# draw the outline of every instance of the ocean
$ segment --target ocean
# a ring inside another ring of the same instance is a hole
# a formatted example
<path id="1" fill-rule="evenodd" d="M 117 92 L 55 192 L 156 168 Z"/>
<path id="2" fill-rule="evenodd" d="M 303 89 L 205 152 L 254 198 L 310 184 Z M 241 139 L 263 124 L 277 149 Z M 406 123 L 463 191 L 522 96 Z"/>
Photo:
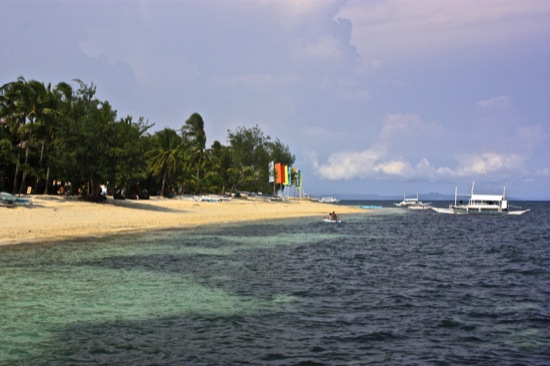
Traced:
<path id="1" fill-rule="evenodd" d="M 320 217 L 271 221 L 181 230 L 170 230 L 57 243 L 0 247 L 0 365 L 550 365 L 550 202 L 521 202 L 532 211 L 522 216 L 476 215 L 444 215 L 429 211 L 410 212 L 382 203 L 346 201 L 347 205 L 381 204 L 387 207 L 364 214 L 344 215 L 342 225 L 322 223 Z"/>

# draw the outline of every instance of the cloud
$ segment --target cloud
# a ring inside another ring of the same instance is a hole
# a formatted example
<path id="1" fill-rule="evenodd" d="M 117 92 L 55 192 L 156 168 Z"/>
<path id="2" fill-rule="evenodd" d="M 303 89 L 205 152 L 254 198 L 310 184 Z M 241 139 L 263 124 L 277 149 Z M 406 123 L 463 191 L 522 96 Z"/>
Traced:
<path id="1" fill-rule="evenodd" d="M 387 139 L 398 136 L 405 136 L 410 133 L 412 133 L 421 129 L 427 129 L 423 124 L 419 116 L 414 114 L 391 114 L 386 116 L 380 135 L 381 139 Z"/>
<path id="2" fill-rule="evenodd" d="M 360 0 L 352 0 L 347 2 L 337 15 L 350 19 L 354 25 L 352 40 L 361 55 L 369 59 L 386 60 L 406 56 L 417 56 L 424 57 L 429 54 L 438 53 L 450 49 L 458 49 L 471 46 L 495 43 L 505 44 L 533 37 L 548 37 L 550 34 L 547 20 L 550 15 L 550 2 L 543 0 L 520 1 L 476 0 L 431 0 L 413 1 L 391 0 L 368 2 Z"/>
<path id="3" fill-rule="evenodd" d="M 403 176 L 410 175 L 412 172 L 411 164 L 403 160 L 393 160 L 391 161 L 383 162 L 376 165 L 373 170 L 375 172 L 381 172 L 387 175 L 399 176 Z"/>
<path id="4" fill-rule="evenodd" d="M 505 107 L 509 107 L 512 103 L 512 100 L 510 96 L 500 96 L 492 98 L 480 100 L 476 104 L 477 107 L 482 108 Z"/>
<path id="5" fill-rule="evenodd" d="M 545 177 L 550 178 L 550 168 L 541 168 L 543 169 L 538 169 L 535 174 L 538 177 Z"/>
<path id="6" fill-rule="evenodd" d="M 429 142 L 441 133 L 440 127 L 435 124 L 424 123 L 417 114 L 406 114 L 394 113 L 386 116 L 380 129 L 378 141 L 369 148 L 362 151 L 354 152 L 347 151 L 334 153 L 329 156 L 325 164 L 321 164 L 317 161 L 314 162 L 314 169 L 321 178 L 332 180 L 364 178 L 375 178 L 386 179 L 387 177 L 408 178 L 420 176 L 433 176 L 437 170 L 429 162 L 425 156 L 420 156 L 417 163 L 407 160 L 403 156 L 413 157 L 418 155 L 415 150 L 422 151 L 426 146 L 430 146 Z"/>
<path id="7" fill-rule="evenodd" d="M 523 171 L 523 169 L 525 158 L 517 154 L 505 154 L 493 152 L 485 152 L 487 153 L 461 155 L 457 157 L 458 165 L 455 174 L 461 176 L 475 176 L 488 175 L 497 172 L 514 172 L 517 174 Z"/>
<path id="8" fill-rule="evenodd" d="M 525 168 L 525 157 L 515 154 L 504 154 L 492 152 L 462 155 L 455 158 L 456 167 L 441 166 L 437 167 L 432 165 L 427 158 L 423 158 L 415 164 L 402 158 L 392 159 L 388 158 L 387 153 L 380 145 L 360 152 L 341 152 L 330 155 L 326 164 L 321 165 L 315 162 L 314 166 L 320 178 L 330 180 L 347 180 L 359 178 L 384 179 L 390 177 L 402 179 L 411 179 L 422 178 L 430 180 L 446 181 L 462 177 L 469 177 L 524 175 L 528 173 Z M 538 174 L 542 176 L 548 172 L 542 169 Z"/>
<path id="9" fill-rule="evenodd" d="M 320 178 L 329 180 L 372 179 L 386 179 L 390 177 L 398 179 L 411 179 L 420 178 L 443 181 L 460 177 L 484 176 L 496 174 L 508 175 L 513 174 L 525 174 L 527 155 L 513 152 L 502 152 L 492 151 L 464 153 L 453 156 L 445 147 L 445 139 L 441 127 L 436 124 L 425 123 L 417 114 L 402 114 L 396 113 L 387 115 L 384 119 L 379 135 L 378 142 L 363 151 L 353 152 L 348 151 L 332 153 L 324 164 L 314 161 L 314 168 Z M 435 147 L 434 140 L 441 141 L 440 151 L 444 154 L 448 155 L 446 160 L 452 159 L 454 166 L 448 165 L 435 166 L 428 160 L 427 156 L 434 156 L 433 151 Z M 496 105 L 507 102 L 510 98 L 504 97 L 498 97 L 488 100 L 480 101 L 482 105 Z M 532 138 L 532 130 L 524 133 Z"/>
<path id="10" fill-rule="evenodd" d="M 316 161 L 313 162 L 314 168 L 319 176 L 324 179 L 333 180 L 344 180 L 358 178 L 366 178 L 376 169 L 383 170 L 383 167 L 378 163 L 385 154 L 382 146 L 377 145 L 360 152 L 339 152 L 331 154 L 328 159 L 326 164 L 321 165 Z"/>

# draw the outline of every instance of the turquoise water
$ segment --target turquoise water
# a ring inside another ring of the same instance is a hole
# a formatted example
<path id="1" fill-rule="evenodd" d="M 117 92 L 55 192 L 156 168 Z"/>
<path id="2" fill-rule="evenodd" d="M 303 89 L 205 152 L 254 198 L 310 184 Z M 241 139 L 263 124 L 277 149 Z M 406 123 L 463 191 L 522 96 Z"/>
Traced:
<path id="1" fill-rule="evenodd" d="M 0 365 L 128 364 L 317 364 L 499 364 L 545 364 L 550 358 L 550 248 L 550 206 L 538 203 L 528 217 L 475 218 L 388 209 L 369 215 L 347 216 L 343 225 L 325 225 L 317 219 L 298 219 L 177 231 L 166 231 L 60 243 L 0 248 Z"/>
<path id="2" fill-rule="evenodd" d="M 282 293 L 274 294 L 271 298 L 261 299 L 251 296 L 235 294 L 208 284 L 171 266 L 178 266 L 179 262 L 170 263 L 170 258 L 195 257 L 209 258 L 190 265 L 205 266 L 216 264 L 231 267 L 235 272 L 247 264 L 237 260 L 226 261 L 227 257 L 241 251 L 253 251 L 258 249 L 309 243 L 325 238 L 331 238 L 332 234 L 285 234 L 274 236 L 240 236 L 210 235 L 206 228 L 200 233 L 189 231 L 162 231 L 144 235 L 115 237 L 98 240 L 2 248 L 0 264 L 0 306 L 2 310 L 2 321 L 0 325 L 0 362 L 8 362 L 38 358 L 49 352 L 54 353 L 59 346 L 55 338 L 68 327 L 132 321 L 147 321 L 153 319 L 197 315 L 209 317 L 254 315 L 289 310 L 287 304 L 292 302 L 292 296 Z M 228 281 L 227 274 L 211 273 L 209 281 Z M 207 246 L 193 245 L 197 242 L 208 242 Z M 299 225 L 305 221 L 299 220 L 294 223 Z M 183 235 L 185 242 L 180 244 Z M 146 261 L 138 263 L 140 258 Z"/>

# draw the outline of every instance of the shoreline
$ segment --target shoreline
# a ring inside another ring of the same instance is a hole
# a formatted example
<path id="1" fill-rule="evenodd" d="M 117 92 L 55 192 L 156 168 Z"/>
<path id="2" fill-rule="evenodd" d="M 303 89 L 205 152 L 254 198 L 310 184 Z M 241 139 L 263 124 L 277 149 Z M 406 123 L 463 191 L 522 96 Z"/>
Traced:
<path id="1" fill-rule="evenodd" d="M 193 228 L 209 225 L 238 223 L 305 217 L 325 216 L 328 212 L 335 211 L 339 214 L 363 213 L 369 212 L 358 207 L 320 203 L 307 200 L 294 200 L 279 202 L 248 199 L 235 199 L 219 202 L 202 202 L 183 199 L 172 199 L 152 197 L 148 200 L 115 200 L 108 196 L 107 203 L 92 203 L 72 197 L 49 195 L 27 196 L 32 199 L 32 205 L 9 208 L 0 206 L 0 246 L 11 246 L 25 244 L 52 243 L 76 239 L 82 239 L 122 234 L 128 234 L 159 230 Z"/>

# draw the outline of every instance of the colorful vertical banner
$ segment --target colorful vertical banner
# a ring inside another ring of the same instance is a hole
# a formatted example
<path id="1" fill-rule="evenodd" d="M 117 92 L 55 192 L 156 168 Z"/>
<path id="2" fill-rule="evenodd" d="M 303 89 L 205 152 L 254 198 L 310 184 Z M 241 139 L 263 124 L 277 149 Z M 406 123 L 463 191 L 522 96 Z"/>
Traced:
<path id="1" fill-rule="evenodd" d="M 283 184 L 287 186 L 289 185 L 289 167 L 284 165 L 283 164 L 284 180 Z"/>
<path id="2" fill-rule="evenodd" d="M 269 170 L 269 175 L 268 182 L 270 183 L 274 183 L 275 181 L 275 165 L 273 161 L 271 161 L 268 168 Z"/>
<path id="3" fill-rule="evenodd" d="M 284 166 L 280 163 L 275 163 L 275 183 L 279 184 L 283 184 L 284 182 L 284 173 L 283 168 Z"/>

